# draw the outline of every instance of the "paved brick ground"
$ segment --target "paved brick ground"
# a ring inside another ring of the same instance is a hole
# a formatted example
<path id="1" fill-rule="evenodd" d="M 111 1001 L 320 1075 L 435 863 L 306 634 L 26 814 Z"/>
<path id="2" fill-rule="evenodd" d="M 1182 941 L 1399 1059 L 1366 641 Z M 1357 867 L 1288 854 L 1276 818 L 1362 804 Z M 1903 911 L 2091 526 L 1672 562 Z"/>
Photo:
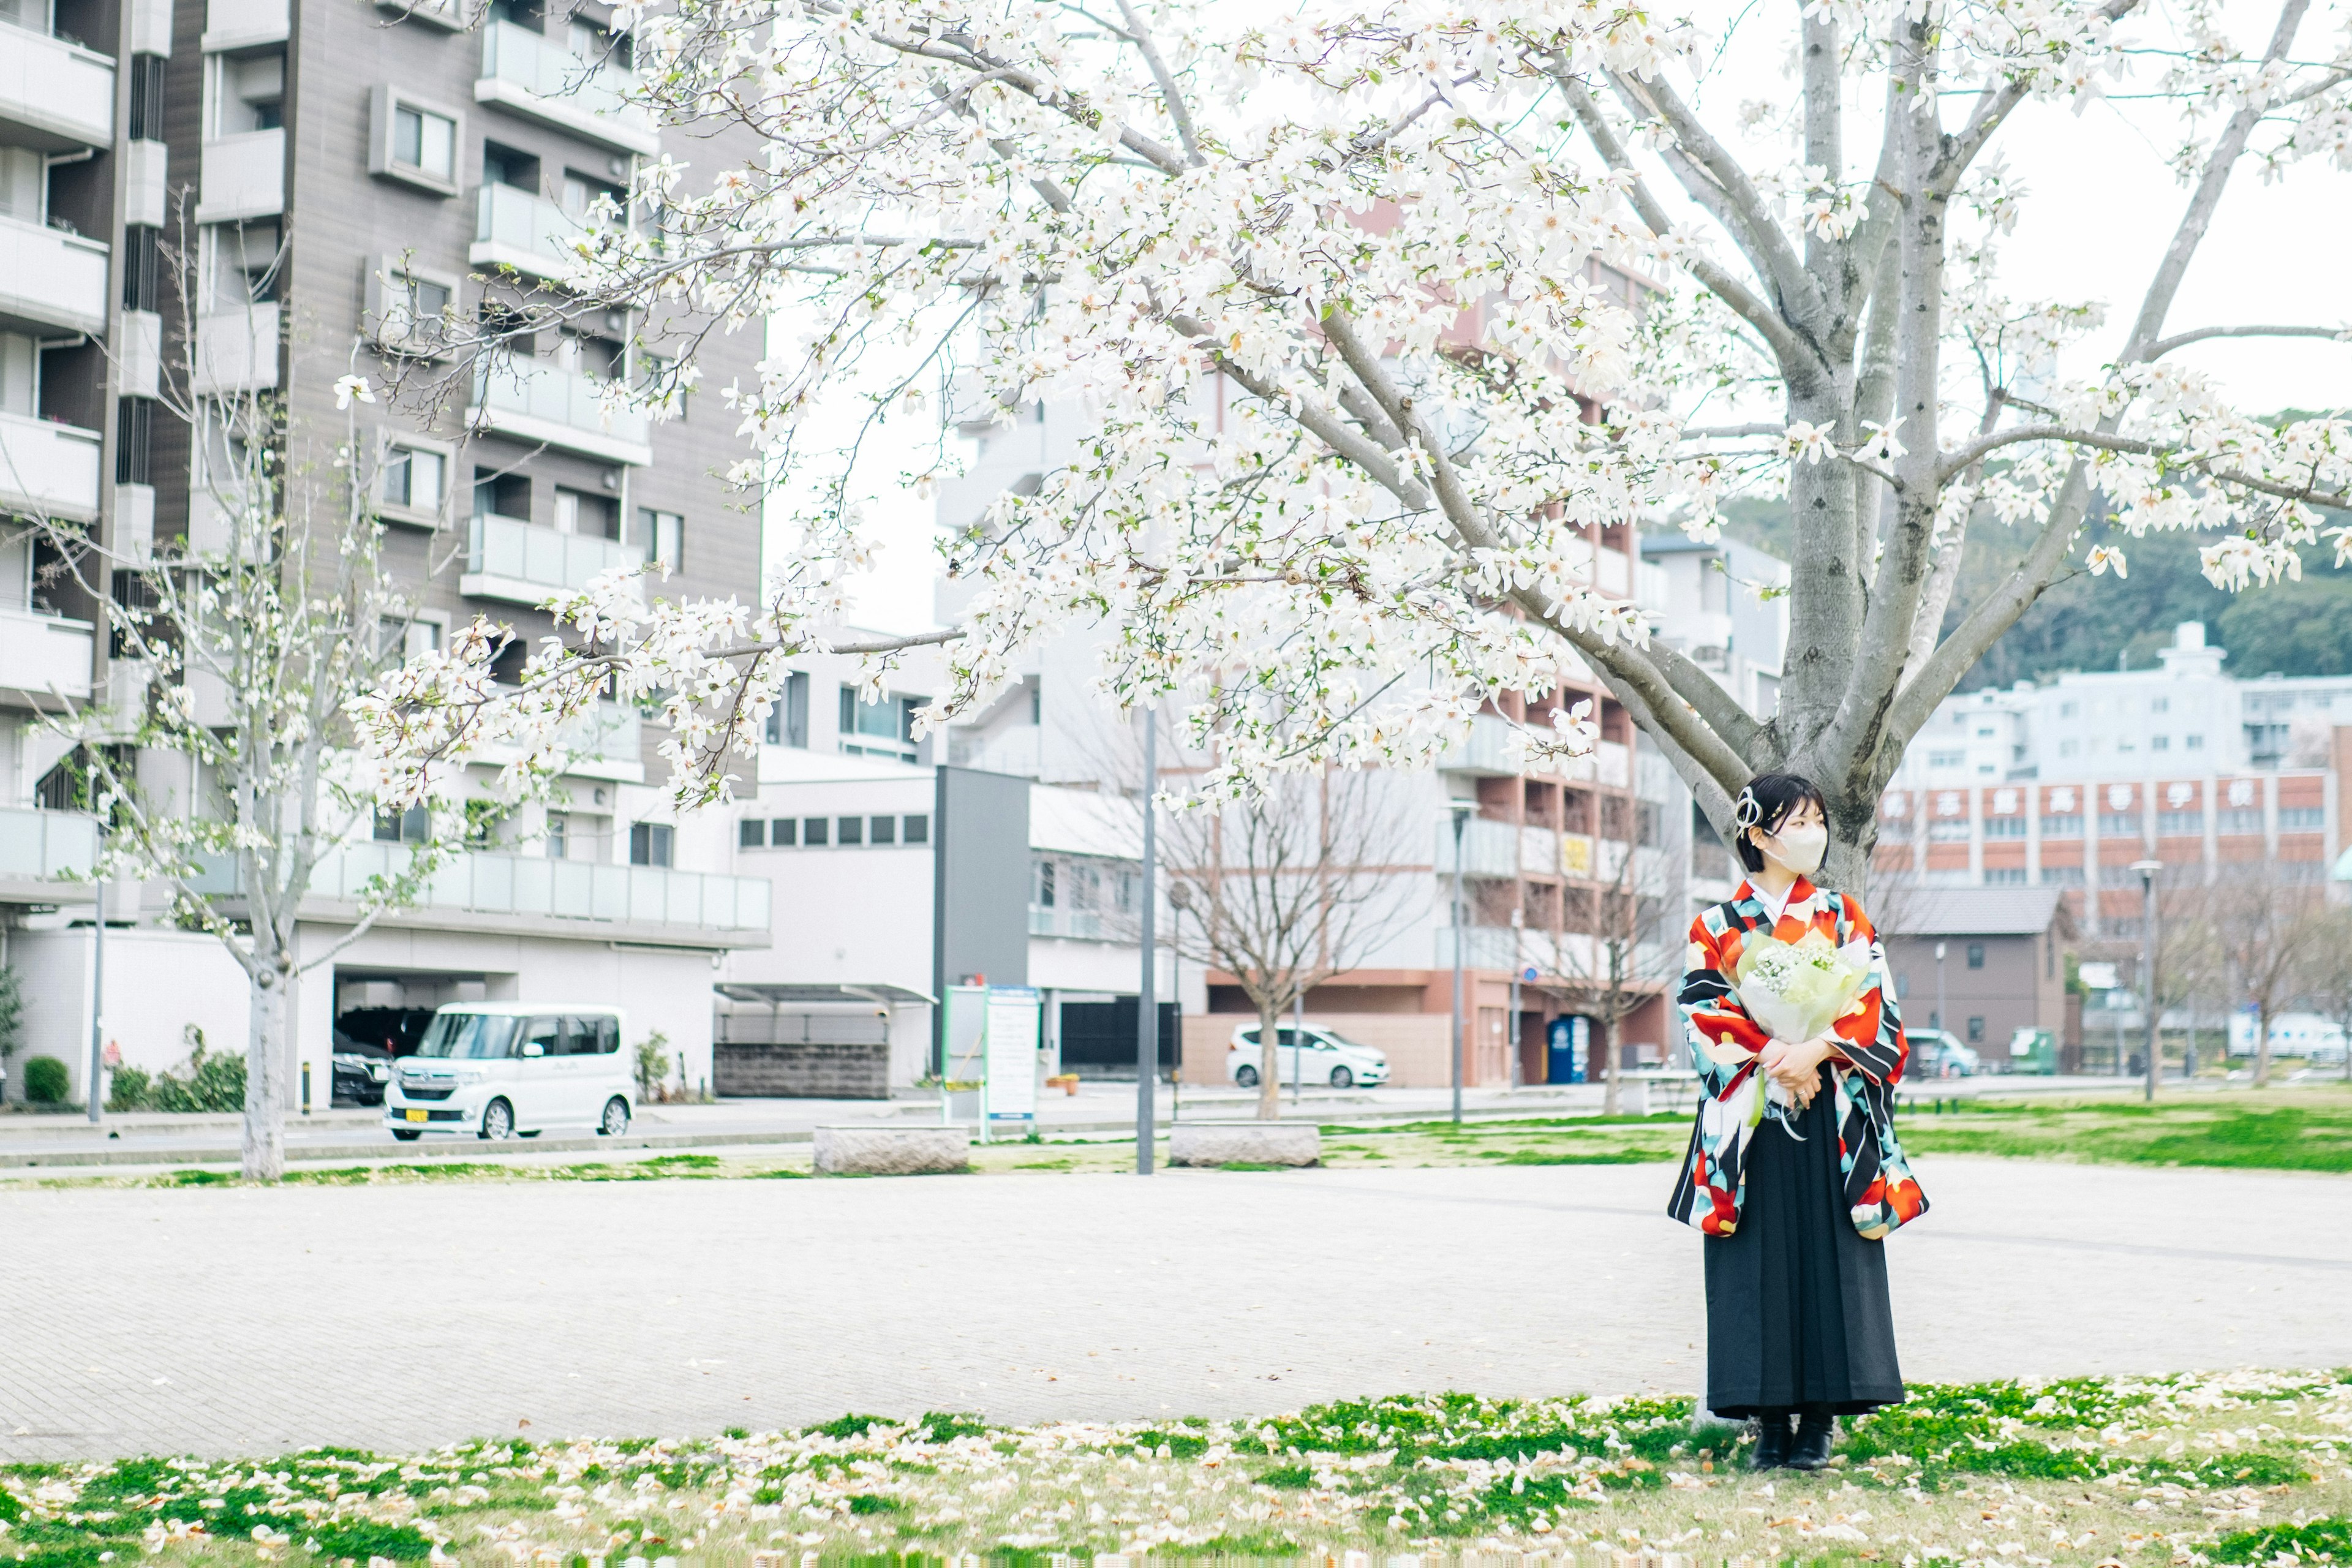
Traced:
<path id="1" fill-rule="evenodd" d="M 691 1434 L 822 1419 L 846 1410 L 978 1409 L 1003 1419 L 1115 1418 L 1280 1409 L 1345 1394 L 1453 1386 L 1507 1393 L 1688 1389 L 1699 1376 L 1698 1239 L 1663 1218 L 1664 1166 L 1075 1176 L 325 1189 L 1 1192 L 0 1458 L 273 1451 L 316 1442 L 404 1448 L 479 1434 Z M 1890 1243 L 1906 1373 L 1918 1378 L 2352 1363 L 2352 1184 L 2333 1178 L 1933 1160 L 1919 1162 L 1936 1212 Z"/>

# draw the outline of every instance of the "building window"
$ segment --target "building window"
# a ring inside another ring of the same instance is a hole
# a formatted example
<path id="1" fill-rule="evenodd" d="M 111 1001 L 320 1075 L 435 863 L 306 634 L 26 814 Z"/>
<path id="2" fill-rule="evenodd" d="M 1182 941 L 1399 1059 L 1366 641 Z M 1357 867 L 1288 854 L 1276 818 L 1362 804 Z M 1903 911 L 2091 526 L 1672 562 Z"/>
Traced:
<path id="1" fill-rule="evenodd" d="M 1967 967 L 1971 970 L 1980 970 L 1984 968 L 1986 949 L 1982 942 L 1973 942 L 1967 945 Z"/>
<path id="2" fill-rule="evenodd" d="M 808 703 L 809 678 L 805 672 L 793 672 L 784 677 L 767 717 L 765 737 L 768 743 L 806 749 L 808 742 Z"/>
<path id="3" fill-rule="evenodd" d="M 2325 807 L 2282 807 L 2278 810 L 2278 827 L 2281 832 L 2300 831 L 2324 831 L 2326 825 Z"/>
<path id="4" fill-rule="evenodd" d="M 2099 834 L 2102 838 L 2139 838 L 2142 833 L 2141 817 L 2137 812 L 2122 813 L 2102 813 L 2099 817 Z"/>
<path id="5" fill-rule="evenodd" d="M 1930 768 L 1955 768 L 1964 766 L 1966 763 L 1966 752 L 1955 751 L 1929 752 L 1927 762 Z"/>
<path id="6" fill-rule="evenodd" d="M 1984 884 L 1990 886 L 2012 885 L 2024 885 L 2028 879 L 2025 868 L 1989 868 L 1984 874 Z"/>
<path id="7" fill-rule="evenodd" d="M 2043 886 L 2083 887 L 2085 880 L 2083 868 L 2079 866 L 2044 866 L 2041 871 L 2041 881 Z"/>
<path id="8" fill-rule="evenodd" d="M 836 819 L 836 844 L 843 847 L 863 844 L 864 838 L 864 817 L 845 816 Z"/>
<path id="9" fill-rule="evenodd" d="M 903 819 L 902 841 L 907 844 L 927 844 L 929 840 L 929 818 L 927 815 L 908 815 Z"/>
<path id="10" fill-rule="evenodd" d="M 680 514 L 649 509 L 640 509 L 639 519 L 646 561 L 650 563 L 665 566 L 673 573 L 683 570 L 683 520 Z"/>
<path id="11" fill-rule="evenodd" d="M 2182 811 L 2160 811 L 2158 817 L 2158 829 L 2160 836 L 2200 836 L 2203 830 L 2203 815 L 2200 809 Z"/>
<path id="12" fill-rule="evenodd" d="M 1034 863 L 1032 903 L 1037 907 L 1049 909 L 1055 907 L 1056 902 L 1056 868 L 1054 861 L 1042 859 Z"/>
<path id="13" fill-rule="evenodd" d="M 1968 842 L 1970 837 L 1969 823 L 1963 819 L 1937 819 L 1930 824 L 1929 838 L 1931 842 Z"/>
<path id="14" fill-rule="evenodd" d="M 2078 814 L 2063 815 L 2044 815 L 2042 819 L 2042 833 L 2043 837 L 2080 837 L 2083 833 L 2083 817 Z"/>
<path id="15" fill-rule="evenodd" d="M 429 358 L 446 349 L 448 313 L 456 291 L 454 279 L 418 271 L 388 258 L 372 277 L 371 315 L 376 342 L 388 352 Z"/>
<path id="16" fill-rule="evenodd" d="M 2157 752 L 2165 752 L 2170 750 L 2170 736 L 2158 733 L 2150 739 L 2150 750 Z"/>
<path id="17" fill-rule="evenodd" d="M 618 502 L 612 497 L 559 487 L 554 491 L 553 525 L 557 532 L 617 541 L 620 533 Z"/>
<path id="18" fill-rule="evenodd" d="M 869 843 L 877 846 L 896 843 L 898 821 L 895 816 L 874 816 L 869 821 Z"/>
<path id="19" fill-rule="evenodd" d="M 2190 751 L 2202 751 L 2204 743 L 2204 736 L 2200 733 L 2189 733 L 2184 737 L 2184 749 Z"/>
<path id="20" fill-rule="evenodd" d="M 842 750 L 851 754 L 887 756 L 911 761 L 915 754 L 911 733 L 914 713 L 928 699 L 918 697 L 887 697 L 874 703 L 861 700 L 855 687 L 845 685 L 839 688 L 838 721 Z"/>
<path id="21" fill-rule="evenodd" d="M 2260 809 L 2241 809 L 2222 810 L 2217 816 L 2218 831 L 2223 835 L 2248 836 L 2260 836 L 2264 832 L 2263 815 Z"/>
<path id="22" fill-rule="evenodd" d="M 153 400 L 134 396 L 119 398 L 117 420 L 117 483 L 144 485 L 150 483 Z"/>
<path id="23" fill-rule="evenodd" d="M 2062 757 L 2073 757 L 2079 753 L 2079 744 L 2075 740 L 2068 739 L 2060 741 L 2058 747 L 2058 754 Z"/>
<path id="24" fill-rule="evenodd" d="M 1970 1016 L 1967 1021 L 1967 1038 L 1971 1045 L 1984 1042 L 1986 1019 L 1980 1016 Z"/>
<path id="25" fill-rule="evenodd" d="M 823 817 L 811 817 L 803 820 L 803 843 L 804 847 L 825 847 L 829 840 L 829 819 Z"/>
<path id="26" fill-rule="evenodd" d="M 749 818 L 739 821 L 739 848 L 756 848 L 764 847 L 766 843 L 766 819 Z"/>
<path id="27" fill-rule="evenodd" d="M 390 842 L 422 843 L 430 837 L 430 822 L 428 809 L 420 804 L 403 810 L 378 810 L 374 818 L 373 837 L 376 841 Z"/>
<path id="28" fill-rule="evenodd" d="M 2026 822 L 2023 816 L 1999 816 L 1985 818 L 1983 824 L 1983 835 L 1987 839 L 1999 838 L 2017 839 L 2026 837 Z"/>
<path id="29" fill-rule="evenodd" d="M 795 847 L 797 840 L 798 819 L 784 817 L 773 819 L 771 824 L 771 846 L 776 847 Z"/>
<path id="30" fill-rule="evenodd" d="M 638 866 L 668 867 L 673 863 L 673 828 L 668 825 L 640 822 L 632 825 L 630 832 L 630 864 Z"/>
<path id="31" fill-rule="evenodd" d="M 463 140 L 463 115 L 454 109 L 425 101 L 389 87 L 378 86 L 372 91 L 369 173 L 446 197 L 457 194 L 457 148 Z"/>
<path id="32" fill-rule="evenodd" d="M 2149 711 L 2153 713 L 2163 713 L 2168 711 L 2168 697 L 2158 696 L 2149 700 Z"/>
<path id="33" fill-rule="evenodd" d="M 546 819 L 545 857 L 551 859 L 567 858 L 569 832 L 568 814 L 550 812 Z"/>
<path id="34" fill-rule="evenodd" d="M 438 515 L 446 494 L 447 458 L 437 450 L 403 445 L 387 447 L 378 479 L 378 496 L 382 505 L 403 512 Z"/>

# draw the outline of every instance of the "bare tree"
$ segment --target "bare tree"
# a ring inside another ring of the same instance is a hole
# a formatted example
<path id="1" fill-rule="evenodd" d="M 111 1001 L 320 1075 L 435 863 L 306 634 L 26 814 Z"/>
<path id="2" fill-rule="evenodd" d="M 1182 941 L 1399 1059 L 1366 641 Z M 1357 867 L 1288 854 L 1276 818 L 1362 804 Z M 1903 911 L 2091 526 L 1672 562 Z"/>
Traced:
<path id="1" fill-rule="evenodd" d="M 2320 951 L 2330 928 L 2319 885 L 2289 879 L 2274 858 L 2223 866 L 2208 893 L 2214 949 L 2235 975 L 2239 994 L 2255 1012 L 2254 1084 L 2268 1086 L 2272 1064 L 2270 1025 L 2304 991 L 2315 953 Z"/>
<path id="2" fill-rule="evenodd" d="M 1182 956 L 1231 972 L 1258 1014 L 1261 1051 L 1258 1116 L 1271 1120 L 1279 1115 L 1278 1031 L 1281 1016 L 1318 984 L 1354 966 L 1397 931 L 1412 911 L 1392 859 L 1403 831 L 1390 775 L 1366 771 L 1327 771 L 1278 776 L 1264 792 L 1237 803 L 1201 802 L 1164 814 L 1161 855 L 1192 919 L 1180 921 L 1172 944 Z"/>
<path id="3" fill-rule="evenodd" d="M 2312 1008 L 2336 1024 L 2343 1034 L 2346 1048 L 2344 1077 L 2352 1083 L 2352 909 L 2330 909 L 2318 919 L 2319 933 L 2310 947 L 2303 994 Z"/>
<path id="4" fill-rule="evenodd" d="M 357 374 L 337 385 L 345 419 L 332 430 L 299 429 L 275 390 L 278 312 L 269 308 L 287 251 L 279 234 L 217 229 L 212 256 L 198 256 L 183 214 L 180 244 L 163 252 L 177 310 L 158 390 L 159 410 L 185 429 L 195 471 L 186 534 L 152 542 L 101 542 L 77 523 L 37 519 L 64 574 L 104 611 L 117 674 L 107 701 L 44 715 L 75 747 L 65 765 L 78 796 L 109 821 L 100 873 L 161 883 L 173 923 L 214 934 L 247 977 L 249 1007 L 242 1166 L 247 1179 L 274 1181 L 284 1173 L 289 991 L 297 973 L 330 963 L 390 910 L 410 901 L 467 830 L 462 815 L 417 809 L 398 817 L 400 849 L 369 875 L 336 861 L 353 840 L 375 837 L 374 773 L 352 752 L 344 708 L 400 660 L 414 610 L 381 566 L 382 526 L 374 513 L 380 465 L 359 416 L 375 394 Z M 298 945 L 297 921 L 331 865 L 352 923 L 341 938 L 305 954 Z"/>
<path id="5" fill-rule="evenodd" d="M 1596 838 L 1593 848 L 1605 876 L 1591 889 L 1563 888 L 1563 897 L 1586 908 L 1582 917 L 1570 916 L 1559 943 L 1558 971 L 1573 996 L 1600 1026 L 1606 1041 L 1596 1041 L 1593 1054 L 1604 1089 L 1603 1114 L 1618 1115 L 1622 1103 L 1621 1028 L 1624 1021 L 1646 1004 L 1667 994 L 1682 972 L 1683 949 L 1667 930 L 1676 910 L 1675 889 L 1658 855 L 1644 856 L 1635 843 Z"/>

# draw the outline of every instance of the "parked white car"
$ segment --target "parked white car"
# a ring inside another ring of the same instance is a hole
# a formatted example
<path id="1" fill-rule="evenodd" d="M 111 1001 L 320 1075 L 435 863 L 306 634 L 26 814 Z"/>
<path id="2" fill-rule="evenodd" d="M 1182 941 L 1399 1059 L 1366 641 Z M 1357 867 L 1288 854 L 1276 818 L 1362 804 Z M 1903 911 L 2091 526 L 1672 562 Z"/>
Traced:
<path id="1" fill-rule="evenodd" d="M 1276 1046 L 1281 1083 L 1298 1082 L 1341 1089 L 1385 1083 L 1390 1067 L 1384 1054 L 1375 1048 L 1353 1042 L 1329 1030 L 1310 1025 L 1304 1028 L 1304 1053 L 1297 1046 L 1297 1032 L 1290 1026 L 1279 1026 Z M 1226 1071 L 1230 1081 L 1245 1089 L 1259 1084 L 1263 1055 L 1257 1024 L 1236 1026 L 1230 1040 Z"/>
<path id="2" fill-rule="evenodd" d="M 415 1141 L 426 1132 L 471 1133 L 486 1141 L 532 1135 L 552 1126 L 593 1127 L 603 1136 L 625 1133 L 633 1115 L 635 1089 L 628 1056 L 621 1047 L 626 1022 L 621 1010 L 594 1005 L 484 1003 L 457 1004 L 438 1009 L 415 1055 L 400 1058 L 385 1090 L 386 1123 L 397 1140 Z"/>

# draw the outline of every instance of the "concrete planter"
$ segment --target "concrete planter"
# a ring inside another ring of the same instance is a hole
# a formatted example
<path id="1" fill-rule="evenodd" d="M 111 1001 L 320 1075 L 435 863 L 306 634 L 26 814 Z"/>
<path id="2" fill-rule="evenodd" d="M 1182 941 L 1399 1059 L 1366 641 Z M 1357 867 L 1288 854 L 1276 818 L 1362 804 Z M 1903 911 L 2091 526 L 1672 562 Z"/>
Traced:
<path id="1" fill-rule="evenodd" d="M 1177 1123 L 1171 1131 L 1170 1162 L 1172 1165 L 1213 1167 L 1237 1163 L 1300 1167 L 1319 1165 L 1320 1152 L 1319 1129 L 1312 1124 L 1254 1121 Z"/>
<path id="2" fill-rule="evenodd" d="M 887 1175 L 958 1173 L 969 1170 L 970 1131 L 961 1127 L 925 1127 L 821 1126 L 814 1131 L 814 1171 L 818 1175 L 839 1174 Z"/>

